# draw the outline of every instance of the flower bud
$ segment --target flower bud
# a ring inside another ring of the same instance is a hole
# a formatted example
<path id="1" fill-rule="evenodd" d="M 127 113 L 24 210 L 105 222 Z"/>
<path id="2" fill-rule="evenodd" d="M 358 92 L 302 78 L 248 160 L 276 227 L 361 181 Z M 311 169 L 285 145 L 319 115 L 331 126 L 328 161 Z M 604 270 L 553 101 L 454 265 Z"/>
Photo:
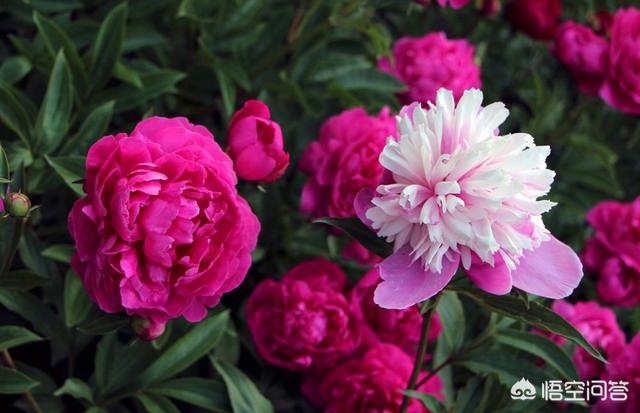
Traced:
<path id="1" fill-rule="evenodd" d="M 6 198 L 6 210 L 11 216 L 15 217 L 22 218 L 27 216 L 31 207 L 31 202 L 29 198 L 24 194 L 20 193 L 9 193 Z"/>
<path id="2" fill-rule="evenodd" d="M 139 317 L 133 317 L 131 320 L 131 326 L 133 330 L 141 339 L 149 341 L 155 340 L 163 334 L 165 330 L 166 323 L 162 323 L 156 322 L 152 320 Z"/>

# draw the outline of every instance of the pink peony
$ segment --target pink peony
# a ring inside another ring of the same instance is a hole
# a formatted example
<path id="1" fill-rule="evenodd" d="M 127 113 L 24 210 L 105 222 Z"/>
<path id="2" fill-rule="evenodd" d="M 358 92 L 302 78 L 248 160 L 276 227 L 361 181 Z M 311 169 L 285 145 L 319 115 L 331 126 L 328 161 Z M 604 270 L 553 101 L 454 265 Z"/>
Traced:
<path id="1" fill-rule="evenodd" d="M 553 38 L 561 16 L 562 12 L 561 0 L 513 0 L 506 6 L 506 13 L 507 17 L 513 25 L 535 39 L 542 40 L 549 40 Z"/>
<path id="2" fill-rule="evenodd" d="M 442 87 L 452 90 L 455 98 L 459 99 L 466 88 L 481 87 L 480 69 L 474 61 L 474 47 L 465 39 L 448 40 L 444 32 L 434 32 L 419 38 L 409 37 L 402 37 L 395 44 L 393 48 L 394 61 L 390 62 L 388 58 L 382 58 L 377 62 L 380 69 L 395 76 L 408 86 L 408 91 L 399 97 L 405 104 L 415 100 L 424 104 L 430 101 L 435 101 L 437 90 Z"/>
<path id="3" fill-rule="evenodd" d="M 611 37 L 609 51 L 609 65 L 605 80 L 600 91 L 600 96 L 610 105 L 624 112 L 632 114 L 640 114 L 640 57 L 640 9 L 633 8 L 620 9 L 616 12 L 611 30 Z"/>
<path id="4" fill-rule="evenodd" d="M 437 0 L 438 4 L 442 7 L 449 5 L 454 9 L 460 9 L 472 1 L 470 0 Z"/>
<path id="5" fill-rule="evenodd" d="M 413 364 L 411 358 L 399 348 L 390 344 L 379 344 L 369 350 L 361 357 L 350 360 L 340 365 L 321 380 L 318 397 L 314 398 L 314 402 L 324 409 L 324 413 L 348 413 L 397 412 L 401 404 L 403 396 L 401 390 L 405 389 L 412 371 Z M 442 400 L 442 383 L 438 377 L 434 376 L 417 390 L 421 392 L 431 394 Z M 425 413 L 429 411 L 418 401 L 412 398 L 407 412 L 412 413 Z"/>
<path id="6" fill-rule="evenodd" d="M 456 106 L 451 91 L 440 89 L 435 104 L 425 111 L 418 102 L 403 108 L 398 119 L 399 139 L 388 141 L 380 156 L 380 162 L 385 169 L 385 178 L 375 192 L 367 188 L 358 193 L 354 206 L 361 220 L 394 246 L 394 253 L 380 264 L 380 274 L 383 282 L 378 285 L 374 297 L 375 302 L 384 308 L 403 309 L 431 297 L 447 286 L 461 264 L 475 285 L 490 293 L 506 295 L 514 286 L 530 293 L 551 298 L 562 298 L 570 294 L 582 279 L 582 265 L 573 250 L 553 237 L 545 227 L 541 215 L 555 205 L 552 201 L 538 199 L 547 194 L 555 174 L 546 168 L 545 158 L 550 154 L 550 147 L 535 145 L 532 136 L 522 133 L 499 136 L 497 131 L 508 115 L 508 111 L 501 102 L 482 107 L 483 93 L 474 89 L 466 91 Z"/>
<path id="7" fill-rule="evenodd" d="M 355 350 L 360 344 L 360 326 L 350 309 L 349 304 L 343 293 L 347 284 L 345 276 L 338 266 L 324 259 L 315 259 L 301 263 L 284 275 L 281 281 L 265 280 L 256 287 L 247 303 L 246 314 L 249 328 L 258 352 L 265 360 L 274 365 L 291 370 L 306 370 L 312 368 L 326 368 Z"/>
<path id="8" fill-rule="evenodd" d="M 375 288 L 381 280 L 379 276 L 379 270 L 375 268 L 364 275 L 352 290 L 350 297 L 354 314 L 361 321 L 364 328 L 364 339 L 371 345 L 380 342 L 395 344 L 410 355 L 416 354 L 420 336 L 422 317 L 417 306 L 413 306 L 402 310 L 394 310 L 384 309 L 376 305 L 373 300 Z M 432 319 L 428 338 L 432 341 L 436 340 L 441 331 L 441 324 L 436 314 Z"/>
<path id="9" fill-rule="evenodd" d="M 640 303 L 640 196 L 635 201 L 628 203 L 621 203 L 614 201 L 607 201 L 599 203 L 587 214 L 587 220 L 596 233 L 587 241 L 581 257 L 588 271 L 595 272 L 597 279 L 597 291 L 601 299 L 608 303 L 625 307 L 632 307 Z"/>
<path id="10" fill-rule="evenodd" d="M 4 215 L 5 211 L 4 202 L 1 196 L 0 199 L 0 216 Z"/>
<path id="11" fill-rule="evenodd" d="M 618 325 L 615 313 L 610 309 L 599 305 L 595 302 L 579 302 L 573 305 L 563 300 L 553 302 L 552 309 L 575 327 L 585 338 L 590 344 L 603 353 L 606 358 L 615 357 L 625 344 L 625 335 Z M 599 378 L 604 368 L 604 364 L 593 357 L 579 346 L 575 351 L 573 358 L 581 380 L 590 380 Z M 565 340 L 555 339 L 556 343 L 563 344 Z"/>
<path id="12" fill-rule="evenodd" d="M 554 53 L 560 62 L 570 70 L 580 89 L 584 93 L 593 95 L 597 93 L 602 83 L 606 69 L 608 44 L 605 39 L 597 35 L 588 27 L 571 21 L 567 21 L 558 27 L 555 37 L 553 48 Z"/>
<path id="13" fill-rule="evenodd" d="M 237 194 L 236 186 L 237 180 L 229 158 L 216 143 L 211 133 L 202 126 L 190 124 L 187 119 L 153 117 L 141 121 L 130 135 L 124 133 L 103 137 L 90 148 L 87 156 L 84 189 L 87 195 L 76 202 L 69 216 L 69 230 L 77 246 L 71 265 L 81 278 L 88 293 L 101 309 L 110 313 L 123 311 L 150 321 L 152 331 L 160 331 L 169 319 L 184 316 L 188 321 L 196 322 L 207 316 L 207 309 L 217 304 L 223 294 L 237 287 L 243 280 L 251 263 L 251 251 L 255 248 L 260 225 L 246 201 Z"/>
<path id="14" fill-rule="evenodd" d="M 318 140 L 312 142 L 305 151 L 298 167 L 310 177 L 304 186 L 301 198 L 301 211 L 315 218 L 327 216 L 336 217 L 354 217 L 353 201 L 357 193 L 363 188 L 375 188 L 383 171 L 378 161 L 378 157 L 388 137 L 396 134 L 395 120 L 386 107 L 376 116 L 370 116 L 361 108 L 353 108 L 328 119 L 321 127 Z"/>
<path id="15" fill-rule="evenodd" d="M 270 112 L 268 107 L 262 102 L 258 100 L 250 100 L 245 102 L 244 107 L 234 114 L 229 124 L 228 141 L 228 151 L 234 162 L 234 167 L 238 176 L 243 179 L 253 181 L 271 182 L 281 177 L 289 164 L 289 154 L 284 151 L 282 131 L 279 125 L 270 119 Z"/>
<path id="16" fill-rule="evenodd" d="M 611 400 L 611 392 L 608 396 L 607 400 L 600 401 L 593 409 L 593 413 L 636 413 L 640 411 L 640 332 L 615 356 L 610 359 L 605 371 L 601 378 L 611 384 L 612 380 L 620 385 L 620 381 L 625 382 L 627 401 L 615 400 Z"/>

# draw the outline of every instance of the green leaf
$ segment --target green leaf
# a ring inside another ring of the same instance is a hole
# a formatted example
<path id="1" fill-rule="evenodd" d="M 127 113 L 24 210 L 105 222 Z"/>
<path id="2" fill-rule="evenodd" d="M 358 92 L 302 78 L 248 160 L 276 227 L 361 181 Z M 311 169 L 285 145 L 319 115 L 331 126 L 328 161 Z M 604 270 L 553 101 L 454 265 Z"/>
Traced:
<path id="1" fill-rule="evenodd" d="M 567 353 L 546 337 L 539 334 L 535 334 L 511 329 L 507 329 L 497 333 L 495 337 L 496 341 L 500 343 L 532 354 L 541 358 L 560 373 L 564 379 L 571 380 L 578 380 L 578 375 L 575 366 Z"/>
<path id="2" fill-rule="evenodd" d="M 84 289 L 82 282 L 78 276 L 70 269 L 65 276 L 64 295 L 64 316 L 67 327 L 72 327 L 77 325 L 85 319 L 91 308 L 92 304 L 87 294 Z"/>
<path id="3" fill-rule="evenodd" d="M 18 96 L 18 92 L 9 85 L 0 81 L 0 120 L 22 140 L 27 148 L 32 148 L 33 142 L 33 129 L 32 131 L 33 120 L 29 113 L 28 109 L 22 104 L 21 100 Z"/>
<path id="4" fill-rule="evenodd" d="M 165 396 L 191 404 L 210 411 L 223 413 L 230 412 L 229 402 L 224 384 L 216 380 L 194 377 L 188 378 L 179 378 L 155 385 L 147 390 L 148 393 Z"/>
<path id="5" fill-rule="evenodd" d="M 90 146 L 105 134 L 112 117 L 115 103 L 115 101 L 111 100 L 95 108 L 86 118 L 80 127 L 77 133 L 70 137 L 62 147 L 60 153 L 65 154 L 78 153 L 85 154 Z"/>
<path id="6" fill-rule="evenodd" d="M 104 335 L 115 331 L 129 324 L 129 318 L 123 316 L 103 315 L 98 318 L 86 321 L 77 327 L 83 333 L 91 335 Z"/>
<path id="7" fill-rule="evenodd" d="M 138 377 L 137 381 L 140 387 L 144 388 L 161 381 L 176 374 L 185 369 L 209 352 L 216 346 L 222 337 L 229 321 L 229 310 L 209 317 L 199 323 L 171 346 Z"/>
<path id="8" fill-rule="evenodd" d="M 380 257 L 385 258 L 392 254 L 393 250 L 391 244 L 380 238 L 357 218 L 332 218 L 326 217 L 315 220 L 314 223 L 318 223 L 330 225 L 343 231 L 363 245 L 367 249 Z"/>
<path id="9" fill-rule="evenodd" d="M 148 413 L 181 413 L 178 409 L 170 400 L 165 397 L 158 395 L 142 393 L 136 396 L 139 401 L 141 402 Z"/>
<path id="10" fill-rule="evenodd" d="M 73 105 L 73 94 L 72 79 L 64 53 L 60 50 L 55 60 L 49 81 L 48 87 L 36 123 L 36 128 L 38 139 L 38 147 L 46 154 L 56 149 L 62 141 L 68 131 L 70 118 Z"/>
<path id="11" fill-rule="evenodd" d="M 0 81 L 10 85 L 14 84 L 18 82 L 31 71 L 32 66 L 28 59 L 22 56 L 12 56 L 5 59 L 0 68 Z"/>
<path id="12" fill-rule="evenodd" d="M 84 399 L 88 401 L 93 403 L 93 392 L 91 388 L 88 384 L 81 380 L 77 378 L 68 378 L 64 383 L 62 387 L 54 392 L 54 396 L 60 396 L 66 394 L 71 396 L 77 399 Z"/>
<path id="13" fill-rule="evenodd" d="M 15 370 L 4 367 L 0 367 L 0 394 L 18 394 L 23 393 L 39 384 L 39 383 L 26 375 Z"/>
<path id="14" fill-rule="evenodd" d="M 399 92 L 407 88 L 404 84 L 394 77 L 385 73 L 379 71 L 375 69 L 363 69 L 361 70 L 356 70 L 341 74 L 333 78 L 336 83 L 347 90 L 364 90 L 391 93 Z"/>
<path id="15" fill-rule="evenodd" d="M 69 264 L 72 257 L 75 251 L 75 247 L 73 245 L 61 244 L 56 244 L 49 247 L 42 251 L 42 256 L 64 263 Z"/>
<path id="16" fill-rule="evenodd" d="M 603 362 L 606 362 L 602 355 L 569 323 L 556 313 L 548 308 L 537 302 L 529 302 L 529 309 L 522 300 L 512 295 L 507 295 L 499 296 L 483 292 L 478 289 L 456 288 L 455 290 L 464 295 L 470 298 L 480 305 L 492 311 L 517 320 L 534 327 L 560 335 L 575 343 L 580 346 L 597 359 Z"/>
<path id="17" fill-rule="evenodd" d="M 25 328 L 17 326 L 0 326 L 0 349 L 7 349 L 24 344 L 28 343 L 42 340 L 42 338 L 29 330 Z"/>
<path id="18" fill-rule="evenodd" d="M 32 288 L 46 284 L 49 280 L 48 278 L 44 278 L 29 270 L 19 270 L 15 271 L 9 272 L 0 275 L 0 288 L 19 290 L 28 290 Z"/>
<path id="19" fill-rule="evenodd" d="M 432 395 L 410 390 L 406 390 L 402 392 L 409 396 L 418 400 L 432 413 L 446 413 L 447 411 L 445 407 L 437 398 Z"/>
<path id="20" fill-rule="evenodd" d="M 46 161 L 63 180 L 72 191 L 79 197 L 85 196 L 80 182 L 83 178 L 85 173 L 85 166 L 86 160 L 84 156 L 72 155 L 71 156 L 59 157 L 51 157 L 45 156 Z"/>
<path id="21" fill-rule="evenodd" d="M 125 36 L 125 32 L 127 15 L 127 3 L 124 2 L 113 8 L 105 18 L 99 29 L 95 42 L 91 50 L 91 85 L 94 91 L 101 88 L 108 80 L 112 74 L 120 56 Z"/>
<path id="22" fill-rule="evenodd" d="M 464 353 L 460 358 L 456 360 L 456 364 L 462 365 L 477 374 L 496 374 L 501 383 L 510 388 L 514 383 L 523 377 L 528 379 L 535 383 L 541 383 L 549 378 L 542 370 L 538 368 L 532 363 L 522 359 L 509 352 L 502 350 L 492 350 L 483 347 Z"/>
<path id="23" fill-rule="evenodd" d="M 253 382 L 240 370 L 234 366 L 224 361 L 210 358 L 216 370 L 224 380 L 232 407 L 234 413 L 253 413 L 255 412 L 268 413 L 273 413 L 273 407 L 268 399 L 263 396 Z"/>
<path id="24" fill-rule="evenodd" d="M 0 179 L 10 181 L 11 176 L 10 171 L 10 167 L 7 155 L 2 145 L 0 143 Z M 6 192 L 7 182 L 2 182 L 0 185 L 0 194 L 4 194 Z"/>
<path id="25" fill-rule="evenodd" d="M 140 75 L 134 70 L 130 68 L 120 61 L 118 61 L 114 69 L 113 76 L 118 79 L 135 87 L 139 89 L 143 89 L 143 84 Z"/>
<path id="26" fill-rule="evenodd" d="M 344 76 L 351 72 L 359 70 L 366 69 L 371 67 L 371 63 L 362 56 L 355 56 L 347 54 L 333 54 L 329 56 L 321 58 L 318 62 L 312 69 L 310 80 L 318 82 L 326 82 L 340 76 Z"/>
<path id="27" fill-rule="evenodd" d="M 468 380 L 464 387 L 459 390 L 454 404 L 454 413 L 460 413 L 473 412 L 479 401 L 481 395 L 479 390 L 482 380 L 482 376 L 476 376 Z"/>
<path id="28" fill-rule="evenodd" d="M 214 70 L 217 78 L 220 91 L 222 98 L 223 105 L 226 117 L 230 117 L 232 114 L 234 109 L 236 96 L 236 90 L 235 86 L 226 72 L 219 67 L 215 67 Z"/>
<path id="29" fill-rule="evenodd" d="M 55 58 L 59 50 L 62 49 L 67 60 L 70 72 L 75 83 L 75 89 L 80 99 L 86 92 L 88 81 L 84 65 L 73 42 L 69 37 L 54 21 L 47 18 L 34 10 L 33 19 L 44 42 L 51 57 Z"/>
<path id="30" fill-rule="evenodd" d="M 464 340 L 465 332 L 465 318 L 462 304 L 456 293 L 451 291 L 444 291 L 441 296 L 437 309 L 437 313 L 442 325 L 442 338 L 447 341 L 447 346 L 453 353 L 461 348 Z"/>

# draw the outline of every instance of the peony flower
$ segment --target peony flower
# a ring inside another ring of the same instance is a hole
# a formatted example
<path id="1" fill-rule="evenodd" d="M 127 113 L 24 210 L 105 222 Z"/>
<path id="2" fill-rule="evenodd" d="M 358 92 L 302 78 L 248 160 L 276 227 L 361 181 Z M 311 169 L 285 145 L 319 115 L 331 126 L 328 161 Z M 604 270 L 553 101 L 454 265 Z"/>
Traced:
<path id="1" fill-rule="evenodd" d="M 90 148 L 87 156 L 84 189 L 87 195 L 76 202 L 69 216 L 69 230 L 76 244 L 76 252 L 71 265 L 83 281 L 86 291 L 102 310 L 111 313 L 123 311 L 150 321 L 149 329 L 159 332 L 169 319 L 181 316 L 191 322 L 197 322 L 207 316 L 207 309 L 217 304 L 223 294 L 237 287 L 243 280 L 251 263 L 251 251 L 255 248 L 260 225 L 246 201 L 238 195 L 236 188 L 237 179 L 230 159 L 216 143 L 210 132 L 202 126 L 190 124 L 186 118 L 153 117 L 141 121 L 130 135 L 124 133 L 103 137 Z"/>
<path id="2" fill-rule="evenodd" d="M 247 303 L 246 314 L 249 328 L 259 354 L 271 364 L 291 370 L 307 370 L 311 368 L 326 368 L 355 350 L 360 343 L 360 325 L 352 313 L 344 293 L 347 282 L 345 276 L 338 266 L 324 259 L 315 259 L 301 263 L 284 275 L 281 281 L 266 280 L 259 284 L 252 293 Z"/>
<path id="3" fill-rule="evenodd" d="M 578 330 L 590 344 L 603 353 L 607 359 L 613 357 L 621 351 L 625 344 L 625 335 L 618 325 L 615 313 L 610 309 L 599 305 L 595 302 L 579 302 L 574 305 L 562 300 L 552 303 L 552 309 L 564 318 Z M 579 346 L 575 351 L 573 357 L 581 380 L 585 381 L 599 378 L 606 365 L 596 359 Z M 559 336 L 553 340 L 559 344 L 564 344 L 565 340 Z"/>
<path id="4" fill-rule="evenodd" d="M 545 228 L 540 216 L 555 204 L 550 201 L 537 199 L 547 194 L 555 174 L 546 168 L 545 160 L 551 148 L 535 146 L 531 135 L 520 133 L 498 136 L 497 128 L 508 117 L 508 111 L 501 102 L 482 107 L 483 92 L 474 89 L 466 91 L 456 107 L 452 92 L 440 88 L 436 102 L 426 111 L 417 103 L 404 107 L 398 118 L 399 140 L 389 139 L 380 156 L 380 162 L 385 169 L 382 184 L 374 191 L 367 189 L 360 192 L 355 202 L 355 208 L 361 220 L 394 246 L 394 253 L 380 264 L 380 274 L 383 281 L 376 289 L 374 301 L 385 308 L 401 309 L 427 299 L 441 291 L 450 281 L 461 264 L 473 282 L 485 291 L 496 294 L 507 294 L 513 286 L 534 294 L 552 298 L 562 298 L 570 294 L 582 278 L 582 266 L 576 254 L 567 246 L 558 241 Z"/>
<path id="5" fill-rule="evenodd" d="M 418 307 L 414 306 L 400 310 L 384 309 L 376 305 L 373 300 L 374 290 L 380 281 L 379 269 L 375 268 L 364 275 L 351 291 L 350 296 L 353 312 L 363 325 L 365 341 L 371 346 L 379 342 L 394 344 L 402 349 L 410 355 L 416 354 L 419 341 L 422 318 Z M 436 340 L 442 329 L 439 318 L 434 314 L 428 337 L 430 341 Z"/>
<path id="6" fill-rule="evenodd" d="M 535 39 L 542 40 L 549 40 L 553 38 L 562 13 L 561 0 L 513 0 L 507 4 L 506 11 L 507 17 L 513 25 Z"/>
<path id="7" fill-rule="evenodd" d="M 278 123 L 271 120 L 269 108 L 262 102 L 258 100 L 250 100 L 245 102 L 244 107 L 234 114 L 229 124 L 228 141 L 228 152 L 233 160 L 236 173 L 240 178 L 251 181 L 271 182 L 282 176 L 289 164 L 289 154 L 284 151 L 282 131 Z"/>
<path id="8" fill-rule="evenodd" d="M 570 70 L 580 89 L 583 93 L 593 95 L 597 93 L 603 81 L 606 69 L 608 44 L 605 39 L 597 35 L 588 27 L 571 21 L 567 21 L 559 26 L 556 32 L 553 50 L 558 60 Z"/>
<path id="9" fill-rule="evenodd" d="M 598 402 L 592 411 L 595 413 L 637 413 L 640 409 L 640 332 L 614 357 L 609 359 L 609 363 L 601 379 L 607 381 L 611 390 L 611 383 L 614 382 L 619 386 L 621 381 L 625 383 L 624 387 L 627 397 L 627 401 L 613 400 L 610 392 L 606 400 L 602 400 Z M 619 392 L 617 397 L 621 397 Z"/>
<path id="10" fill-rule="evenodd" d="M 609 65 L 605 80 L 600 91 L 600 97 L 610 105 L 624 112 L 632 114 L 640 114 L 640 65 L 640 9 L 630 7 L 625 9 L 620 9 L 616 12 L 611 30 L 609 53 Z"/>
<path id="11" fill-rule="evenodd" d="M 401 100 L 406 103 L 413 101 L 424 103 L 435 100 L 437 90 L 442 87 L 452 90 L 457 100 L 467 88 L 481 87 L 480 69 L 474 61 L 474 47 L 465 39 L 448 40 L 444 32 L 434 32 L 419 38 L 409 37 L 402 37 L 395 44 L 393 48 L 394 62 L 384 57 L 378 61 L 378 68 L 396 77 L 408 86 L 408 91 L 400 96 Z"/>
<path id="12" fill-rule="evenodd" d="M 1 196 L 0 199 L 0 216 L 4 215 L 5 211 L 4 202 Z"/>
<path id="13" fill-rule="evenodd" d="M 379 344 L 369 350 L 361 357 L 350 360 L 342 364 L 332 371 L 322 379 L 316 395 L 312 399 L 326 413 L 359 413 L 382 412 L 397 412 L 401 404 L 403 396 L 401 392 L 406 386 L 412 371 L 412 361 L 410 357 L 396 346 L 389 344 Z M 421 392 L 431 394 L 442 400 L 441 390 L 442 384 L 438 376 L 434 376 L 416 390 Z M 428 413 L 427 409 L 416 399 L 411 399 L 408 413 Z"/>
<path id="14" fill-rule="evenodd" d="M 454 9 L 460 9 L 472 1 L 470 0 L 437 0 L 439 6 L 444 7 L 448 5 L 449 5 Z"/>
<path id="15" fill-rule="evenodd" d="M 593 228 L 595 232 L 593 236 L 587 240 L 581 256 L 587 270 L 595 273 L 597 280 L 597 292 L 603 301 L 612 304 L 625 307 L 632 307 L 640 303 L 640 196 L 635 201 L 628 203 L 621 203 L 614 201 L 605 201 L 598 204 L 590 210 L 586 217 L 588 222 Z"/>

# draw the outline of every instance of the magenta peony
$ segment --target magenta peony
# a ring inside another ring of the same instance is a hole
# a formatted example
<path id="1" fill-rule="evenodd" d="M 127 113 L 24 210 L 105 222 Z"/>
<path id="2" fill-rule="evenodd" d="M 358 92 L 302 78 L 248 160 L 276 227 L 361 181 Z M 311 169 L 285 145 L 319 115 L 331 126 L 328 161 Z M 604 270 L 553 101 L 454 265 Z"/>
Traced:
<path id="1" fill-rule="evenodd" d="M 640 114 L 640 9 L 634 8 L 618 9 L 615 15 L 611 30 L 609 53 L 609 64 L 604 83 L 600 91 L 600 96 L 610 105 L 624 112 L 632 114 Z"/>
<path id="2" fill-rule="evenodd" d="M 141 121 L 130 135 L 124 133 L 103 137 L 90 148 L 87 156 L 84 189 L 87 195 L 76 202 L 69 216 L 69 230 L 77 246 L 71 265 L 82 279 L 88 293 L 101 309 L 110 313 L 122 311 L 149 320 L 151 331 L 161 331 L 167 320 L 182 316 L 193 323 L 207 316 L 207 308 L 217 304 L 223 294 L 237 287 L 243 280 L 251 263 L 251 251 L 255 248 L 260 225 L 246 201 L 237 194 L 236 186 L 237 180 L 229 158 L 216 143 L 211 133 L 202 126 L 190 124 L 187 119 L 153 117 Z"/>
<path id="3" fill-rule="evenodd" d="M 399 140 L 390 139 L 380 155 L 380 162 L 385 169 L 385 178 L 375 191 L 367 188 L 358 193 L 354 206 L 361 220 L 394 246 L 394 253 L 380 264 L 380 274 L 383 282 L 378 285 L 373 299 L 383 308 L 402 309 L 432 297 L 446 287 L 461 265 L 475 284 L 489 293 L 505 294 L 515 287 L 534 294 L 551 298 L 562 298 L 570 294 L 582 279 L 582 265 L 573 250 L 553 237 L 543 224 L 541 215 L 553 207 L 554 202 L 539 199 L 547 194 L 555 174 L 546 168 L 545 158 L 550 154 L 550 147 L 534 145 L 533 136 L 523 133 L 498 136 L 498 127 L 507 119 L 508 111 L 501 102 L 482 107 L 483 93 L 474 89 L 466 91 L 456 107 L 452 92 L 441 88 L 435 103 L 426 111 L 417 103 L 404 107 L 398 118 Z"/>
<path id="4" fill-rule="evenodd" d="M 625 335 L 618 325 L 615 313 L 610 309 L 599 305 L 595 302 L 579 302 L 574 305 L 562 300 L 553 302 L 552 309 L 568 321 L 586 338 L 588 342 L 602 353 L 608 359 L 614 357 L 621 351 L 625 344 Z M 575 351 L 573 359 L 581 379 L 585 381 L 599 378 L 604 369 L 605 365 L 593 357 L 579 346 Z M 563 339 L 555 339 L 559 343 L 564 343 Z"/>
<path id="5" fill-rule="evenodd" d="M 354 314 L 362 322 L 364 333 L 364 340 L 371 346 L 378 342 L 394 344 L 402 349 L 410 355 L 416 354 L 420 336 L 420 329 L 422 322 L 422 317 L 417 306 L 413 306 L 402 310 L 394 310 L 384 309 L 376 305 L 373 300 L 374 290 L 380 281 L 379 270 L 375 268 L 365 274 L 351 291 L 350 298 Z M 431 341 L 436 340 L 442 329 L 438 316 L 434 314 L 428 337 Z"/>
<path id="6" fill-rule="evenodd" d="M 562 12 L 561 0 L 513 0 L 506 5 L 506 13 L 507 17 L 514 26 L 533 38 L 540 40 L 549 40 L 554 37 L 555 31 L 558 26 Z"/>
<path id="7" fill-rule="evenodd" d="M 429 101 L 435 101 L 437 90 L 442 87 L 452 90 L 455 99 L 459 99 L 466 88 L 481 87 L 480 69 L 474 61 L 474 47 L 465 39 L 447 39 L 444 32 L 434 32 L 419 38 L 409 37 L 402 37 L 395 44 L 393 48 L 393 63 L 386 58 L 379 59 L 378 65 L 380 69 L 395 76 L 407 85 L 408 91 L 399 96 L 404 103 L 415 101 L 425 104 Z"/>
<path id="8" fill-rule="evenodd" d="M 582 92 L 593 95 L 597 93 L 603 81 L 607 62 L 608 41 L 597 35 L 588 27 L 571 21 L 567 21 L 559 26 L 556 33 L 553 48 L 554 53 L 560 62 L 567 67 L 573 76 Z"/>
<path id="9" fill-rule="evenodd" d="M 412 361 L 410 357 L 396 346 L 389 344 L 379 344 L 368 350 L 362 357 L 350 360 L 342 364 L 332 371 L 322 379 L 319 389 L 319 394 L 312 400 L 327 413 L 350 413 L 397 412 L 401 404 L 403 396 L 401 392 L 406 386 L 412 371 Z M 434 376 L 416 391 L 431 394 L 442 400 L 441 392 L 442 384 L 438 376 Z M 425 413 L 429 412 L 417 399 L 411 399 L 408 413 Z"/>
<path id="10" fill-rule="evenodd" d="M 621 203 L 614 201 L 607 201 L 599 203 L 587 214 L 587 220 L 594 230 L 594 234 L 586 243 L 581 256 L 587 270 L 593 272 L 597 279 L 597 292 L 601 299 L 607 303 L 625 307 L 632 307 L 640 303 L 640 196 L 635 201 L 628 203 Z"/>
<path id="11" fill-rule="evenodd" d="M 289 164 L 289 154 L 284 151 L 282 131 L 279 125 L 270 119 L 270 112 L 268 107 L 262 102 L 258 100 L 250 100 L 244 103 L 244 107 L 236 112 L 230 121 L 228 135 L 228 152 L 233 160 L 236 173 L 240 178 L 251 181 L 271 182 L 282 176 Z"/>
<path id="12" fill-rule="evenodd" d="M 324 259 L 316 259 L 302 262 L 284 275 L 281 281 L 266 280 L 260 283 L 251 294 L 246 307 L 246 315 L 250 331 L 260 356 L 273 365 L 292 370 L 306 370 L 312 368 L 326 368 L 352 352 L 359 346 L 361 338 L 359 322 L 352 313 L 348 302 L 344 294 L 347 282 L 345 276 L 338 266 Z"/>
<path id="13" fill-rule="evenodd" d="M 454 9 L 460 9 L 472 1 L 470 0 L 437 0 L 438 4 L 442 7 L 449 5 Z"/>
<path id="14" fill-rule="evenodd" d="M 388 108 L 383 109 L 377 116 L 370 116 L 361 108 L 355 108 L 343 112 L 326 120 L 320 129 L 319 138 L 307 147 L 298 166 L 309 178 L 304 186 L 301 198 L 301 211 L 315 218 L 327 216 L 336 217 L 354 217 L 353 201 L 357 193 L 363 188 L 375 188 L 383 171 L 378 161 L 378 157 L 388 137 L 396 134 L 396 123 Z"/>
<path id="15" fill-rule="evenodd" d="M 620 382 L 624 382 L 624 387 L 626 390 L 627 400 L 612 400 L 610 393 L 607 400 L 602 400 L 591 410 L 595 413 L 636 413 L 640 411 L 640 332 L 614 357 L 610 358 L 606 370 L 601 378 L 609 382 L 616 382 L 620 387 Z"/>

